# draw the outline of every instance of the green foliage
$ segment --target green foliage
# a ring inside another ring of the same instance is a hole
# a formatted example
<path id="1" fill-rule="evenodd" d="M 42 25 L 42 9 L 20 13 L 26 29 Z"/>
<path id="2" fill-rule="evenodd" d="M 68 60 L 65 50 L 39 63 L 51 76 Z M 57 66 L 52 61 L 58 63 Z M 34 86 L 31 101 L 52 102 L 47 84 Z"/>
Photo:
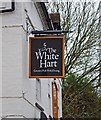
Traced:
<path id="1" fill-rule="evenodd" d="M 87 118 L 92 117 L 94 118 L 101 117 L 101 108 L 100 110 L 101 102 L 101 95 L 99 91 L 101 91 L 101 56 L 99 59 L 99 56 L 101 53 L 98 49 L 100 49 L 101 51 L 101 41 L 99 41 L 99 37 L 101 37 L 101 16 L 99 16 L 99 13 L 101 13 L 101 4 L 100 6 L 94 2 L 82 2 L 81 0 L 76 3 L 77 2 L 71 2 L 67 0 L 67 2 L 62 2 L 64 1 L 60 0 L 57 3 L 56 0 L 54 2 L 50 2 L 49 5 L 49 11 L 53 13 L 57 13 L 56 12 L 60 13 L 61 25 L 62 30 L 71 31 L 73 31 L 66 34 L 65 35 L 65 44 L 64 42 L 65 48 L 65 52 L 64 50 L 65 56 L 65 74 L 66 72 L 65 78 L 63 82 L 63 118 L 69 118 L 67 117 L 76 118 L 81 118 L 83 117 L 87 119 Z"/>
<path id="2" fill-rule="evenodd" d="M 77 81 L 78 75 L 72 74 L 74 73 L 69 73 L 64 80 L 63 85 L 63 118 L 96 118 L 100 117 L 101 113 L 100 111 L 99 113 L 99 110 L 101 103 L 99 102 L 101 99 L 100 97 L 98 97 L 97 93 L 93 87 L 91 83 L 89 83 L 89 79 L 87 78 L 82 78 L 79 82 Z"/>

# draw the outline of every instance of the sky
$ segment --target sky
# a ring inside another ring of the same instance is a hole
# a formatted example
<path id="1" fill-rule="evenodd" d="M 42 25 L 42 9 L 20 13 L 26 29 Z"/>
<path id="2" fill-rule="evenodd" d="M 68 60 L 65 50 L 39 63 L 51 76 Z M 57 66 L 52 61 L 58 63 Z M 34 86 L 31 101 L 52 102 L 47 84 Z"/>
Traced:
<path id="1" fill-rule="evenodd" d="M 68 1 L 72 2 L 73 1 L 73 2 L 86 1 L 84 0 L 62 0 L 61 1 L 62 2 L 67 2 Z M 47 1 L 52 2 L 56 2 L 60 1 L 60 0 L 41 0 L 43 2 Z M 98 2 L 101 1 L 101 0 L 86 0 L 87 2 L 92 2 L 90 1 L 94 2 Z M 23 2 L 27 2 L 32 0 L 30 0 L 16 0 L 14 1 Z M 0 0 L 0 2 L 8 2 L 13 0 Z M 40 0 L 33 0 L 34 1 L 39 2 Z"/>
<path id="2" fill-rule="evenodd" d="M 63 2 L 67 2 L 68 1 L 73 2 L 71 1 L 76 2 L 82 1 L 93 2 L 100 2 L 101 0 L 61 0 Z M 60 0 L 47 0 L 50 2 L 55 2 L 53 1 L 58 2 L 60 1 Z"/>

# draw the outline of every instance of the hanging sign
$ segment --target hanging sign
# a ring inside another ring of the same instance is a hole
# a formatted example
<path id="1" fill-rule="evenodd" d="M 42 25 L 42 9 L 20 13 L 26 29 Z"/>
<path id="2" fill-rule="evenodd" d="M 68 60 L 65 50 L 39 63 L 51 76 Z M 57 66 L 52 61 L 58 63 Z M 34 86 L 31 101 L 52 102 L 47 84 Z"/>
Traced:
<path id="1" fill-rule="evenodd" d="M 64 76 L 64 37 L 62 36 L 57 36 L 45 37 L 47 36 L 43 37 L 41 36 L 39 37 L 29 37 L 29 78 L 63 78 Z"/>

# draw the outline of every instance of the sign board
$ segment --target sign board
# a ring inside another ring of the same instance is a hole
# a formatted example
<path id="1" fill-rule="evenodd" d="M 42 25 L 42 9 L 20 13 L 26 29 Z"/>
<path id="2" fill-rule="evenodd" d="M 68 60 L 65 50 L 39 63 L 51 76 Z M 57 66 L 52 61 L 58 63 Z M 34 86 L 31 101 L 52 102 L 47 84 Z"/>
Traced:
<path id="1" fill-rule="evenodd" d="M 64 37 L 62 36 L 53 36 L 49 37 L 47 36 L 43 37 L 41 36 L 39 37 L 29 37 L 29 78 L 63 78 L 64 76 Z"/>

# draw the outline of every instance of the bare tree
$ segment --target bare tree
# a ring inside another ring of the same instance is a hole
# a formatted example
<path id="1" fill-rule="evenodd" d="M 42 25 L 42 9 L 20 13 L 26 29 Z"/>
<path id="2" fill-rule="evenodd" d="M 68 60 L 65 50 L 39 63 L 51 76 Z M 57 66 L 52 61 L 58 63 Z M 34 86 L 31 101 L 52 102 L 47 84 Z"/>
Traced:
<path id="1" fill-rule="evenodd" d="M 71 71 L 78 74 L 78 80 L 79 82 L 80 78 L 87 76 L 92 79 L 93 78 L 97 76 L 98 76 L 99 72 L 100 66 L 101 61 L 99 59 L 99 55 L 98 51 L 99 43 L 98 41 L 100 33 L 99 28 L 99 17 L 100 7 L 98 7 L 98 4 L 91 2 L 79 2 L 75 3 L 71 2 L 61 2 L 61 0 L 58 2 L 50 2 L 49 4 L 51 9 L 48 10 L 51 12 L 59 12 L 61 16 L 61 26 L 63 30 L 72 31 L 74 32 L 65 34 L 65 61 L 66 75 Z M 96 79 L 97 81 L 97 78 Z"/>
<path id="2" fill-rule="evenodd" d="M 72 95 L 74 96 L 74 99 L 69 103 L 70 105 L 72 101 L 75 100 L 75 97 L 81 93 L 82 93 L 89 84 L 93 84 L 93 86 L 98 92 L 98 88 L 101 89 L 101 84 L 98 82 L 96 81 L 99 81 L 99 77 L 101 72 L 99 72 L 101 69 L 101 59 L 99 59 L 99 56 L 101 51 L 99 51 L 99 37 L 101 34 L 101 28 L 99 27 L 101 23 L 101 19 L 99 15 L 100 12 L 101 14 L 101 6 L 99 6 L 99 3 L 89 2 L 71 2 L 62 2 L 62 0 L 57 1 L 59 2 L 53 1 L 55 2 L 50 2 L 49 5 L 48 10 L 49 8 L 49 12 L 55 13 L 56 12 L 60 13 L 61 19 L 61 26 L 62 30 L 70 31 L 74 31 L 72 33 L 68 32 L 69 33 L 65 34 L 65 58 L 65 77 L 64 81 L 68 80 L 66 78 L 70 72 L 78 74 L 77 75 L 76 81 L 78 82 L 82 80 L 82 79 L 86 77 L 90 79 L 89 80 L 87 84 L 80 89 L 77 89 L 74 94 L 73 92 Z M 66 91 L 63 98 L 63 102 L 65 102 L 66 101 L 68 92 L 69 92 L 75 83 L 68 87 L 67 93 Z"/>

